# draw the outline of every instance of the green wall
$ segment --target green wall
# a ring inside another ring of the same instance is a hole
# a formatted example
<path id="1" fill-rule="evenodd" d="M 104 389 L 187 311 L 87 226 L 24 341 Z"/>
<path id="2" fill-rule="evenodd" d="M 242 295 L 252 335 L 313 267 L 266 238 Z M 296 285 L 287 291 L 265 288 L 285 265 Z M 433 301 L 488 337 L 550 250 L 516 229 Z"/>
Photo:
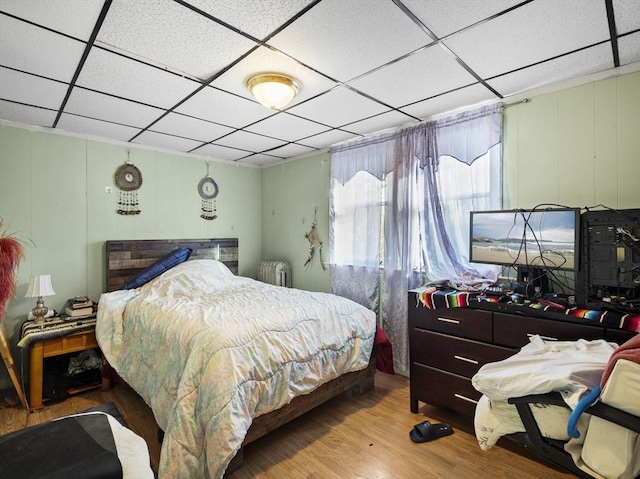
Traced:
<path id="1" fill-rule="evenodd" d="M 328 233 L 329 154 L 326 152 L 272 167 L 263 170 L 262 235 L 263 239 L 262 250 L 264 259 L 288 261 L 291 265 L 293 287 L 313 291 L 329 291 L 330 285 L 328 266 L 324 271 L 322 265 L 328 261 Z M 313 226 L 314 216 L 317 220 L 316 230 L 323 244 L 322 250 L 316 250 L 310 264 L 304 266 L 309 254 L 310 243 L 305 236 Z"/>
<path id="2" fill-rule="evenodd" d="M 253 167 L 244 167 L 225 162 L 210 161 L 210 174 L 218 184 L 220 192 L 217 199 L 218 220 L 207 221 L 200 218 L 201 201 L 197 191 L 197 183 L 207 172 L 205 160 L 191 156 L 166 153 L 125 144 L 119 145 L 47 132 L 0 125 L 0 217 L 4 222 L 2 232 L 16 234 L 25 246 L 25 256 L 19 267 L 17 296 L 8 303 L 5 324 L 20 371 L 21 353 L 16 346 L 20 325 L 36 301 L 32 298 L 24 298 L 31 274 L 51 273 L 56 296 L 44 298 L 47 306 L 60 310 L 69 297 L 85 294 L 97 301 L 105 289 L 104 242 L 111 239 L 218 238 L 233 237 L 239 238 L 239 274 L 255 277 L 256 267 L 262 256 L 261 170 Z M 139 191 L 140 215 L 123 216 L 116 213 L 118 194 L 114 182 L 114 172 L 128 159 L 142 171 L 143 183 Z M 11 384 L 4 366 L 0 366 L 0 388 L 10 388 Z"/>
<path id="3" fill-rule="evenodd" d="M 602 204 L 614 208 L 640 208 L 640 73 L 637 72 L 532 98 L 529 102 L 506 107 L 504 127 L 504 195 L 506 208 L 531 208 L 540 203 L 554 203 L 582 208 Z"/>

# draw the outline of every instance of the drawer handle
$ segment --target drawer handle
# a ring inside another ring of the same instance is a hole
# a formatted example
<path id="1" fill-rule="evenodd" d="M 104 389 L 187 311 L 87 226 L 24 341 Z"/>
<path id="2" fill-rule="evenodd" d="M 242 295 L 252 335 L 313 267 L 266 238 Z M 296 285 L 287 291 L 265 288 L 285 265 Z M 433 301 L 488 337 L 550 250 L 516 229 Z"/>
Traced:
<path id="1" fill-rule="evenodd" d="M 455 393 L 454 396 L 459 399 L 475 404 L 479 403 L 478 402 L 477 400 L 474 400 L 465 396 Z"/>
<path id="2" fill-rule="evenodd" d="M 454 357 L 455 359 L 470 363 L 476 365 L 480 363 L 476 360 L 471 359 L 456 355 L 454 355 Z"/>
<path id="3" fill-rule="evenodd" d="M 460 324 L 460 321 L 458 320 L 451 319 L 447 318 L 439 317 L 436 319 L 439 321 L 451 323 L 456 324 Z"/>
<path id="4" fill-rule="evenodd" d="M 541 339 L 551 341 L 558 341 L 558 339 L 553 337 L 545 336 L 538 335 Z M 534 336 L 536 336 L 536 334 L 527 333 L 527 336 L 530 338 Z"/>

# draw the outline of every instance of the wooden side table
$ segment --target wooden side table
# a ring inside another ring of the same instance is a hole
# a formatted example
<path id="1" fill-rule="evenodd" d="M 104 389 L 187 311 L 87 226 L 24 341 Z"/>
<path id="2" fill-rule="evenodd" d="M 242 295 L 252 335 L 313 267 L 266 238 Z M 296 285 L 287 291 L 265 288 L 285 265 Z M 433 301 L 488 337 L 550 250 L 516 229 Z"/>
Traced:
<path id="1" fill-rule="evenodd" d="M 43 391 L 43 362 L 45 358 L 71 353 L 78 352 L 94 348 L 99 348 L 95 335 L 95 328 L 65 335 L 64 336 L 35 342 L 31 345 L 30 350 L 29 402 L 31 411 L 44 408 L 42 395 Z M 71 394 L 73 394 L 101 386 L 103 390 L 109 389 L 109 381 L 103 379 L 102 384 L 93 384 L 78 388 L 67 391 Z"/>

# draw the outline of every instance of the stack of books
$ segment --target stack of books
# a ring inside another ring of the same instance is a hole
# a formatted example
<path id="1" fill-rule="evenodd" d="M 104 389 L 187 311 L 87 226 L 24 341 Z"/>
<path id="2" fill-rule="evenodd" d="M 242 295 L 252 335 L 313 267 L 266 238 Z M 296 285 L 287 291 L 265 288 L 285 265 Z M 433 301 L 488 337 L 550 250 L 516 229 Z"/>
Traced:
<path id="1" fill-rule="evenodd" d="M 86 318 L 95 316 L 95 311 L 96 307 L 93 302 L 87 296 L 77 296 L 68 300 L 64 310 L 64 318 L 68 320 Z"/>

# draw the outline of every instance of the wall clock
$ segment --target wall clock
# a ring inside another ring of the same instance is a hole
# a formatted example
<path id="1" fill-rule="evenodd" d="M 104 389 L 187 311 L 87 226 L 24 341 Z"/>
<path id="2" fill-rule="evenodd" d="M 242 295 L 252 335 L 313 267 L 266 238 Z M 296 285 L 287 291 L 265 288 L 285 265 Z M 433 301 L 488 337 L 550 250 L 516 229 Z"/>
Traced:
<path id="1" fill-rule="evenodd" d="M 142 185 L 142 175 L 139 169 L 131 163 L 127 162 L 119 167 L 116 171 L 114 177 L 115 183 L 120 191 L 118 202 L 118 208 L 117 213 L 123 215 L 136 215 L 140 214 L 137 191 Z"/>

